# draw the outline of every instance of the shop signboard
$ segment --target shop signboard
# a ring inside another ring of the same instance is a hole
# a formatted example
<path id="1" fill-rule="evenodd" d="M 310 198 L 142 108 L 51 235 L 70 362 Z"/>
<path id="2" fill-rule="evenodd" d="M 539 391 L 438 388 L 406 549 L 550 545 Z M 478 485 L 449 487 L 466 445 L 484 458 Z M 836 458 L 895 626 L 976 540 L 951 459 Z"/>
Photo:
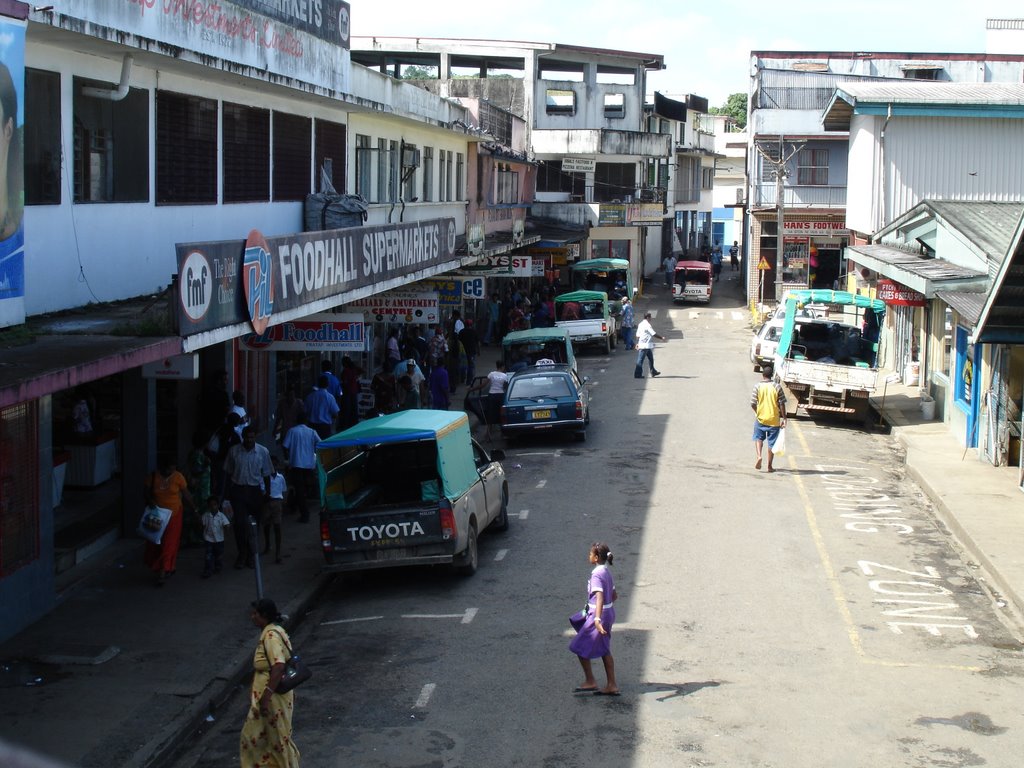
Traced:
<path id="1" fill-rule="evenodd" d="M 486 297 L 485 278 L 481 277 L 446 276 L 441 278 L 432 278 L 421 281 L 417 284 L 438 293 L 439 305 L 442 309 L 460 308 L 464 299 L 482 299 Z"/>
<path id="2" fill-rule="evenodd" d="M 600 204 L 598 226 L 626 226 L 626 206 L 622 204 Z"/>
<path id="3" fill-rule="evenodd" d="M 362 310 L 369 321 L 387 323 L 432 324 L 439 322 L 440 317 L 438 292 L 433 291 L 390 291 L 371 296 L 348 303 L 345 308 L 352 310 Z"/>
<path id="4" fill-rule="evenodd" d="M 892 280 L 882 279 L 877 282 L 876 293 L 876 298 L 889 305 L 902 306 L 922 307 L 926 305 L 926 297 L 922 294 Z"/>
<path id="5" fill-rule="evenodd" d="M 783 236 L 824 237 L 832 237 L 837 238 L 850 236 L 845 222 L 833 220 L 799 221 L 787 219 L 783 223 Z"/>
<path id="6" fill-rule="evenodd" d="M 513 276 L 528 277 L 532 276 L 532 261 L 531 257 L 504 255 L 482 257 L 475 265 L 462 268 L 462 272 L 476 276 L 484 275 L 491 276 L 502 276 L 509 277 Z"/>
<path id="7" fill-rule="evenodd" d="M 242 322 L 265 323 L 264 329 L 274 323 L 274 314 L 299 309 L 313 302 L 334 297 L 350 291 L 420 272 L 428 268 L 455 265 L 455 219 L 443 218 L 419 222 L 351 228 L 266 237 L 253 229 L 248 240 L 184 243 L 176 245 L 179 273 L 178 332 L 186 336 Z M 250 253 L 243 278 L 243 266 L 249 244 Z"/>
<path id="8" fill-rule="evenodd" d="M 661 226 L 664 216 L 662 203 L 635 203 L 626 206 L 626 220 L 629 225 L 652 226 Z"/>
<path id="9" fill-rule="evenodd" d="M 340 314 L 322 313 L 293 321 L 289 321 L 266 328 L 264 332 L 247 334 L 239 339 L 239 344 L 242 349 L 253 351 L 359 352 L 365 351 L 366 345 L 365 321 L 362 314 Z"/>
<path id="10" fill-rule="evenodd" d="M 199 380 L 199 361 L 197 353 L 171 356 L 155 362 L 144 364 L 141 371 L 143 378 L 150 379 L 177 380 Z"/>
<path id="11" fill-rule="evenodd" d="M 345 87 L 345 67 L 337 66 L 340 50 L 350 48 L 351 7 L 347 0 L 221 0 L 206 2 L 187 2 L 183 0 L 62 0 L 58 7 L 61 15 L 158 42 L 152 50 L 164 50 L 167 45 L 204 56 L 216 57 L 261 71 L 293 77 L 321 86 L 337 89 Z"/>
<path id="12" fill-rule="evenodd" d="M 561 171 L 565 173 L 593 173 L 596 169 L 596 158 L 566 157 L 561 160 Z"/>

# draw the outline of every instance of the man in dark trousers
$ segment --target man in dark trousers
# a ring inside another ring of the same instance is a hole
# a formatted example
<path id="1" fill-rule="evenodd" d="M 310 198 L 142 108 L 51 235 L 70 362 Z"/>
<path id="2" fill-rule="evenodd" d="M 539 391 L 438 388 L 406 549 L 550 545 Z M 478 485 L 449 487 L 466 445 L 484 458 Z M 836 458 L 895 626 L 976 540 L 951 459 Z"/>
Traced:
<path id="1" fill-rule="evenodd" d="M 473 318 L 466 318 L 464 326 L 459 335 L 458 339 L 466 355 L 465 384 L 471 384 L 475 375 L 475 359 L 479 353 L 480 343 Z"/>
<path id="2" fill-rule="evenodd" d="M 251 529 L 250 520 L 259 520 L 263 503 L 270 495 L 270 477 L 274 472 L 269 451 L 256 442 L 255 429 L 250 426 L 243 429 L 241 443 L 233 446 L 228 452 L 224 465 L 226 481 L 226 495 L 230 500 L 234 515 L 232 521 L 237 551 L 237 555 L 234 567 L 238 569 L 254 565 L 253 550 L 250 544 Z"/>

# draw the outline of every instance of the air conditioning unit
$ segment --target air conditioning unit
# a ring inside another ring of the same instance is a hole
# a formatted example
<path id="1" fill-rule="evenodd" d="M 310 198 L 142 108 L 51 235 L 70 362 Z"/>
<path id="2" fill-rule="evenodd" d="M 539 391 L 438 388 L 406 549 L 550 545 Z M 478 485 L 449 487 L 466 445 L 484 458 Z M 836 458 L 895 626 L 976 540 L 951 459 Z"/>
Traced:
<path id="1" fill-rule="evenodd" d="M 639 202 L 656 202 L 658 198 L 656 190 L 648 188 L 639 190 Z"/>
<path id="2" fill-rule="evenodd" d="M 402 149 L 402 168 L 416 168 L 420 166 L 420 150 L 417 148 L 411 148 L 407 147 Z"/>

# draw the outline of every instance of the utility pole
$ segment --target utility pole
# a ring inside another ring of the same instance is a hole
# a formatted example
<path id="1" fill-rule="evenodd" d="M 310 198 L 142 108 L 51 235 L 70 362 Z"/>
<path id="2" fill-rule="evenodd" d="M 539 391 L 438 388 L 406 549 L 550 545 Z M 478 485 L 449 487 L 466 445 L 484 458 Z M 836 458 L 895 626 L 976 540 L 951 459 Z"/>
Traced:
<path id="1" fill-rule="evenodd" d="M 788 154 L 786 150 L 784 137 L 779 135 L 777 154 L 773 154 L 763 141 L 754 144 L 764 163 L 771 167 L 776 182 L 777 234 L 777 243 L 775 269 L 775 302 L 781 301 L 782 288 L 784 241 L 784 183 L 787 176 L 787 164 L 800 150 L 806 142 L 790 142 Z"/>

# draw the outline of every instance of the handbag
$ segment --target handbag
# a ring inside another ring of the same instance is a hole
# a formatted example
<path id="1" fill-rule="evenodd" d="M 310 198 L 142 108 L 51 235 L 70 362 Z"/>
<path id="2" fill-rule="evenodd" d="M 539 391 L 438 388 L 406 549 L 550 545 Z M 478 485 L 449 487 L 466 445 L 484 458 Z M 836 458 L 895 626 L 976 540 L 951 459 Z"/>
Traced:
<path id="1" fill-rule="evenodd" d="M 285 663 L 284 672 L 275 689 L 274 693 L 281 694 L 289 692 L 311 678 L 312 672 L 301 659 L 299 655 L 294 653 L 289 643 L 285 640 L 285 645 L 289 653 L 289 657 Z M 269 656 L 264 645 L 265 655 L 269 661 Z"/>

